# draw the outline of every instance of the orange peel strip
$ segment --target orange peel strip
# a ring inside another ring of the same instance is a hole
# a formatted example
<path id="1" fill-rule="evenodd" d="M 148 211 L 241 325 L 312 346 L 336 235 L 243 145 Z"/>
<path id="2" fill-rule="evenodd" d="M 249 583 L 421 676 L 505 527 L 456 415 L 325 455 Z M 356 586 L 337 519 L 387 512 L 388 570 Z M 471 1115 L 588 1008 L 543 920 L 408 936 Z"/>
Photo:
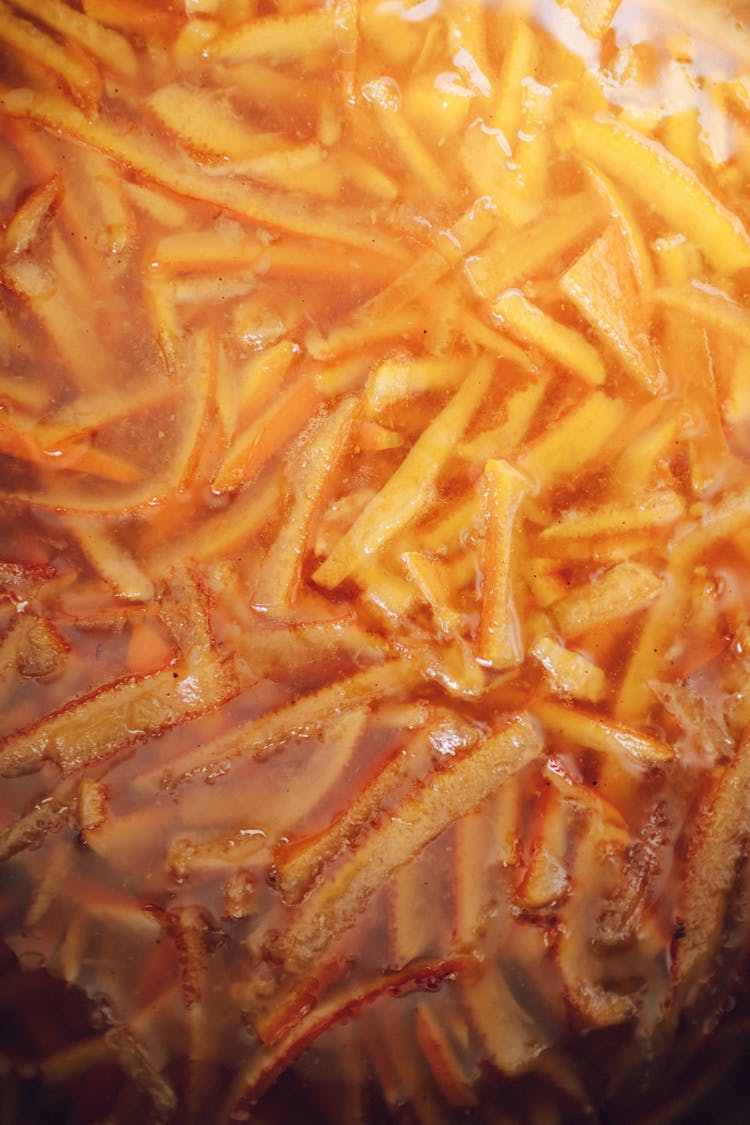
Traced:
<path id="1" fill-rule="evenodd" d="M 629 201 L 615 183 L 599 169 L 584 161 L 585 169 L 595 189 L 603 201 L 611 217 L 619 226 L 629 250 L 631 261 L 644 302 L 648 304 L 652 299 L 655 285 L 654 272 L 649 249 L 645 236 Z"/>
<path id="2" fill-rule="evenodd" d="M 172 13 L 146 0 L 83 0 L 82 6 L 88 17 L 102 25 L 117 28 L 129 35 L 139 35 L 147 42 L 161 45 L 175 33 Z"/>
<path id="3" fill-rule="evenodd" d="M 280 499 L 280 485 L 278 480 L 264 477 L 257 487 L 242 493 L 233 500 L 226 510 L 215 513 L 204 520 L 198 528 L 179 536 L 171 542 L 165 543 L 160 533 L 155 548 L 146 552 L 144 562 L 147 570 L 155 574 L 164 573 L 171 567 L 188 561 L 201 563 L 240 550 L 251 537 L 278 514 Z"/>
<path id="4" fill-rule="evenodd" d="M 0 399 L 7 401 L 29 414 L 39 415 L 49 406 L 50 396 L 47 390 L 41 385 L 31 384 L 27 381 L 14 375 L 0 372 Z"/>
<path id="5" fill-rule="evenodd" d="M 341 208 L 326 211 L 317 207 L 315 214 L 307 213 L 305 205 L 285 197 L 268 195 L 239 180 L 207 176 L 195 171 L 192 165 L 172 159 L 147 136 L 124 132 L 117 123 L 102 116 L 91 121 L 66 100 L 54 95 L 18 89 L 0 95 L 0 107 L 11 116 L 35 121 L 50 131 L 56 131 L 97 149 L 151 181 L 189 198 L 209 203 L 252 221 L 352 246 L 399 259 L 403 259 L 403 251 L 394 240 L 343 218 Z"/>
<path id="6" fill-rule="evenodd" d="M 664 587 L 663 580 L 650 569 L 641 563 L 624 561 L 584 585 L 575 588 L 553 605 L 552 610 L 561 632 L 567 638 L 577 637 L 591 629 L 621 620 L 639 611 L 660 595 Z"/>
<path id="7" fill-rule="evenodd" d="M 35 63 L 47 68 L 69 88 L 75 100 L 88 112 L 95 111 L 101 92 L 101 80 L 97 68 L 74 44 L 69 43 L 64 46 L 30 22 L 17 16 L 4 0 L 0 0 L 0 39 L 12 50 Z"/>
<path id="8" fill-rule="evenodd" d="M 217 492 L 231 491 L 252 481 L 273 455 L 281 449 L 315 412 L 321 401 L 313 379 L 306 377 L 286 388 L 248 427 L 234 442 L 223 463 L 214 477 L 211 487 Z"/>
<path id="9" fill-rule="evenodd" d="M 378 123 L 404 165 L 430 196 L 445 199 L 450 196 L 451 190 L 444 173 L 416 132 L 412 128 L 401 111 L 399 103 L 399 96 L 391 79 L 381 78 L 366 84 L 363 89 L 364 97 L 373 110 Z"/>
<path id="10" fill-rule="evenodd" d="M 133 78 L 137 72 L 138 65 L 135 53 L 128 40 L 111 28 L 106 27 L 87 15 L 72 8 L 59 0 L 13 0 L 13 6 L 47 25 L 66 38 L 77 43 L 107 67 L 117 73 Z"/>
<path id="11" fill-rule="evenodd" d="M 129 601 L 148 602 L 152 600 L 154 595 L 153 583 L 142 570 L 134 558 L 120 545 L 100 520 L 93 518 L 86 519 L 72 518 L 69 523 L 74 535 L 88 559 L 97 571 L 112 587 L 116 595 Z"/>
<path id="12" fill-rule="evenodd" d="M 26 251 L 36 239 L 43 225 L 60 199 L 62 188 L 62 178 L 59 170 L 45 183 L 36 188 L 24 201 L 13 215 L 8 223 L 4 238 L 5 250 L 11 254 L 20 254 Z"/>
<path id="13" fill-rule="evenodd" d="M 530 277 L 539 273 L 567 253 L 572 254 L 592 231 L 601 226 L 602 210 L 599 201 L 588 192 L 565 199 L 551 207 L 543 216 L 518 230 L 498 230 L 478 254 L 467 258 L 463 269 L 475 293 L 484 300 L 493 301 L 506 290 L 514 288 Z"/>
<path id="14" fill-rule="evenodd" d="M 500 359 L 506 359 L 514 363 L 522 369 L 533 369 L 534 365 L 526 350 L 520 347 L 495 329 L 488 326 L 469 308 L 464 305 L 458 310 L 457 323 L 463 336 L 470 342 L 479 345 Z"/>
<path id="15" fill-rule="evenodd" d="M 629 251 L 620 227 L 613 223 L 567 270 L 560 282 L 561 288 L 605 342 L 610 345 L 628 373 L 640 384 L 653 393 L 661 389 L 662 379 L 654 349 L 649 338 L 647 316 Z"/>
<path id="16" fill-rule="evenodd" d="M 550 381 L 549 375 L 544 375 L 511 394 L 505 404 L 506 420 L 500 426 L 480 433 L 473 439 L 459 443 L 457 451 L 462 458 L 481 462 L 494 458 L 508 459 L 516 450 L 528 433 L 538 409 L 541 404 Z"/>
<path id="17" fill-rule="evenodd" d="M 559 694 L 594 703 L 599 702 L 606 693 L 607 683 L 604 671 L 583 655 L 572 651 L 559 644 L 552 637 L 540 637 L 530 649 L 530 655 L 540 663 L 550 677 L 552 689 Z"/>
<path id="18" fill-rule="evenodd" d="M 148 1097 L 157 1120 L 167 1118 L 176 1111 L 178 1103 L 177 1096 L 172 1086 L 156 1068 L 148 1051 L 143 1047 L 130 1029 L 125 1025 L 110 1029 L 104 1034 L 105 1041 L 119 1064 L 135 1083 Z"/>
<path id="19" fill-rule="evenodd" d="M 148 411 L 164 407 L 177 396 L 178 390 L 173 382 L 164 381 L 151 386 L 130 390 L 126 398 L 120 391 L 116 394 L 106 392 L 100 395 L 80 396 L 56 411 L 49 423 L 45 423 L 42 431 L 44 448 L 51 449 L 69 442 L 79 442 L 93 433 Z"/>
<path id="20" fill-rule="evenodd" d="M 301 579 L 301 566 L 306 553 L 313 521 L 340 459 L 347 453 L 360 406 L 358 400 L 348 397 L 311 433 L 292 471 L 292 504 L 277 537 L 269 550 L 257 576 L 252 599 L 254 607 L 281 611 L 294 603 Z"/>
<path id="21" fill-rule="evenodd" d="M 569 511 L 561 514 L 560 518 L 543 529 L 539 537 L 541 543 L 579 537 L 614 535 L 672 524 L 685 514 L 685 501 L 680 494 L 671 489 L 664 488 L 647 492 L 643 503 L 619 505 L 615 503 L 607 503 L 595 509 Z"/>
<path id="22" fill-rule="evenodd" d="M 374 893 L 399 867 L 418 854 L 455 820 L 469 812 L 500 785 L 502 781 L 540 753 L 542 745 L 537 729 L 526 715 L 515 715 L 475 748 L 430 776 L 428 782 L 400 804 L 392 816 L 384 818 L 378 825 L 326 880 L 316 884 L 302 903 L 286 931 L 279 937 L 278 950 L 287 967 L 285 979 L 293 984 L 356 920 Z"/>
<path id="23" fill-rule="evenodd" d="M 468 254 L 484 240 L 496 224 L 497 214 L 494 204 L 487 197 L 476 200 L 443 236 L 435 247 L 425 251 L 393 282 L 354 312 L 351 323 L 334 330 L 327 338 L 316 342 L 316 347 L 309 349 L 316 358 L 327 359 L 342 351 L 361 346 L 363 331 L 367 325 L 387 323 L 399 312 L 415 301 L 440 280 Z"/>
<path id="24" fill-rule="evenodd" d="M 510 291 L 503 294 L 492 303 L 491 310 L 493 317 L 508 325 L 511 332 L 526 343 L 536 347 L 556 363 L 567 369 L 590 385 L 597 386 L 605 382 L 606 369 L 599 353 L 579 332 L 555 320 L 529 301 L 519 292 Z"/>
<path id="25" fill-rule="evenodd" d="M 517 665 L 523 660 L 523 650 L 513 593 L 513 576 L 518 564 L 518 541 L 515 527 L 521 503 L 531 486 L 528 479 L 504 461 L 491 460 L 486 463 L 482 479 L 482 503 L 486 524 L 483 568 L 484 580 L 481 612 L 476 644 L 476 657 L 478 661 L 499 670 Z"/>
<path id="26" fill-rule="evenodd" d="M 566 997 L 589 1024 L 599 1028 L 615 1026 L 629 1020 L 636 1013 L 638 998 L 633 987 L 630 992 L 618 992 L 601 981 L 603 967 L 600 959 L 595 957 L 591 935 L 591 919 L 594 911 L 601 908 L 602 899 L 582 890 L 569 896 L 562 908 L 556 955 Z M 578 844 L 570 876 L 575 887 L 587 888 L 590 872 L 606 870 L 603 860 L 607 850 L 601 839 L 595 819 L 591 817 L 587 824 L 587 830 Z"/>
<path id="27" fill-rule="evenodd" d="M 226 268 L 247 269 L 264 251 L 264 246 L 256 239 L 247 235 L 229 236 L 215 230 L 203 230 L 187 231 L 181 230 L 161 237 L 150 254 L 152 269 L 157 270 L 162 269 L 171 272 L 189 272 L 216 271 Z"/>
<path id="28" fill-rule="evenodd" d="M 594 391 L 575 406 L 556 424 L 529 445 L 518 461 L 518 467 L 542 488 L 548 488 L 562 476 L 570 473 L 572 463 L 580 471 L 603 451 L 626 417 L 627 407 L 622 399 L 610 398 L 600 391 Z"/>
<path id="29" fill-rule="evenodd" d="M 388 806 L 403 785 L 414 777 L 430 771 L 431 736 L 441 731 L 440 723 L 433 723 L 408 741 L 408 755 L 396 754 L 364 788 L 325 832 L 293 851 L 290 857 L 280 856 L 278 861 L 279 881 L 286 900 L 297 903 L 310 888 L 325 865 L 344 853 L 384 807 Z M 467 731 L 451 731 L 457 743 L 465 749 L 475 741 L 473 734 Z"/>
<path id="30" fill-rule="evenodd" d="M 635 645 L 620 686 L 615 709 L 616 718 L 626 721 L 633 721 L 648 711 L 656 699 L 649 684 L 662 678 L 667 664 L 666 654 L 675 635 L 679 633 L 681 623 L 687 610 L 692 569 L 692 561 L 674 560 L 668 576 L 664 592 L 650 607 L 642 630 Z"/>
<path id="31" fill-rule="evenodd" d="M 112 756 L 121 748 L 143 737 L 155 737 L 172 726 L 198 717 L 233 695 L 236 690 L 236 679 L 230 667 L 220 664 L 212 653 L 199 655 L 194 652 L 188 664 L 169 666 L 149 676 L 118 681 L 72 702 L 62 709 L 19 731 L 13 733 L 0 741 L 0 776 L 10 777 L 39 770 L 44 761 L 55 761 L 66 774 L 76 771 L 93 762 Z"/>
<path id="32" fill-rule="evenodd" d="M 325 51 L 336 47 L 339 31 L 336 24 L 336 11 L 332 8 L 320 8 L 287 17 L 269 17 L 249 22 L 216 38 L 208 47 L 211 58 L 224 63 L 259 62 L 287 63 L 303 58 L 317 51 Z"/>
<path id="33" fill-rule="evenodd" d="M 253 421 L 273 400 L 299 354 L 299 347 L 288 340 L 282 340 L 277 343 L 263 349 L 236 370 L 239 389 L 237 409 L 240 422 Z"/>
<path id="34" fill-rule="evenodd" d="M 537 803 L 535 810 L 534 836 L 530 846 L 530 853 L 525 873 L 513 896 L 522 910 L 537 911 L 559 904 L 571 892 L 566 860 L 571 832 L 569 811 L 553 790 L 548 789 Z"/>
<path id="35" fill-rule="evenodd" d="M 217 376 L 217 346 L 215 333 L 212 329 L 206 328 L 194 333 L 192 340 L 192 349 L 182 367 L 186 372 L 185 379 L 189 412 L 180 429 L 180 442 L 173 456 L 170 474 L 176 488 L 181 491 L 190 488 L 194 481 L 202 453 L 212 411 L 214 407 Z"/>
<path id="36" fill-rule="evenodd" d="M 446 587 L 446 575 L 442 575 L 437 563 L 427 555 L 416 551 L 405 551 L 401 557 L 407 576 L 418 588 L 423 598 L 430 607 L 440 630 L 446 634 L 455 634 L 460 630 L 461 616 L 450 604 L 450 592 Z"/>
<path id="37" fill-rule="evenodd" d="M 387 357 L 375 366 L 368 379 L 365 389 L 365 401 L 368 413 L 376 416 L 385 409 L 411 396 L 433 391 L 455 390 L 465 373 L 468 361 L 462 356 L 450 357 L 416 357 L 403 354 Z"/>
<path id="38" fill-rule="evenodd" d="M 691 843 L 677 911 L 685 930 L 683 938 L 676 945 L 672 970 L 679 1010 L 690 1005 L 704 985 L 706 974 L 710 974 L 722 944 L 722 927 L 727 906 L 736 878 L 738 866 L 744 854 L 750 819 L 750 734 L 745 732 L 735 757 L 713 784 L 704 798 L 691 826 Z"/>
<path id="39" fill-rule="evenodd" d="M 467 974 L 461 981 L 461 994 L 472 1024 L 479 1038 L 483 1054 L 502 1074 L 515 1075 L 527 1068 L 548 1044 L 541 1030 L 519 1005 L 496 965 L 490 963 L 477 974 Z"/>
<path id="40" fill-rule="evenodd" d="M 0 862 L 4 862 L 26 849 L 39 847 L 45 838 L 66 826 L 75 822 L 75 795 L 72 787 L 68 784 L 40 801 L 30 812 L 22 816 L 5 828 L 0 835 Z"/>
<path id="41" fill-rule="evenodd" d="M 71 440 L 59 441 L 57 427 L 40 424 L 32 426 L 27 423 L 23 428 L 12 423 L 17 420 L 6 416 L 0 416 L 0 451 L 12 457 L 27 461 L 45 469 L 57 471 L 62 470 L 99 477 L 104 480 L 126 484 L 139 480 L 143 474 L 137 465 L 90 444 L 86 441 Z"/>
<path id="42" fill-rule="evenodd" d="M 440 961 L 418 962 L 396 973 L 382 974 L 373 981 L 359 983 L 343 994 L 337 993 L 305 1013 L 268 1049 L 259 1054 L 238 1076 L 230 1089 L 219 1117 L 220 1125 L 228 1125 L 242 1107 L 255 1104 L 279 1074 L 320 1035 L 335 1023 L 350 1019 L 365 1007 L 382 996 L 398 996 L 424 987 L 459 972 L 466 967 L 466 958 L 455 957 Z"/>
<path id="43" fill-rule="evenodd" d="M 685 234 L 701 248 L 709 262 L 721 273 L 732 273 L 750 267 L 750 237 L 740 219 L 711 194 L 690 168 L 668 152 L 663 146 L 626 125 L 607 118 L 587 119 L 573 117 L 568 120 L 578 151 L 590 162 L 624 183 L 648 206 L 655 208 L 673 228 Z"/>
<path id="44" fill-rule="evenodd" d="M 529 23 L 523 15 L 513 17 L 512 26 L 505 40 L 505 50 L 496 91 L 497 101 L 492 118 L 493 127 L 500 130 L 509 146 L 515 146 L 522 123 L 523 81 L 534 74 L 538 65 L 538 41 Z"/>
<path id="45" fill-rule="evenodd" d="M 449 902 L 435 903 L 436 888 L 442 885 L 436 861 L 427 853 L 406 864 L 394 873 L 388 887 L 387 900 L 389 963 L 392 967 L 403 967 L 414 961 L 436 953 L 442 953 L 449 944 Z"/>
<path id="46" fill-rule="evenodd" d="M 407 691 L 421 679 L 421 669 L 410 660 L 395 660 L 370 668 L 351 677 L 329 685 L 281 709 L 250 720 L 226 736 L 191 751 L 179 758 L 168 772 L 176 783 L 194 776 L 228 768 L 234 759 L 251 758 L 262 761 L 274 754 L 286 740 L 312 728 L 317 728 L 338 711 L 360 708 L 394 692 Z M 165 771 L 160 768 L 141 775 L 137 782 L 138 787 L 147 788 L 159 784 Z"/>
<path id="47" fill-rule="evenodd" d="M 208 154 L 223 161 L 243 161 L 272 149 L 284 146 L 284 139 L 278 135 L 253 132 L 244 125 L 225 100 L 218 98 L 205 89 L 186 84 L 176 83 L 159 87 L 148 99 L 146 105 L 159 121 L 178 137 L 186 147 L 200 155 Z"/>
<path id="48" fill-rule="evenodd" d="M 661 765 L 674 759 L 674 749 L 661 740 L 620 723 L 559 703 L 541 700 L 532 702 L 531 709 L 547 729 L 579 745 L 607 754 L 626 754 L 645 765 Z"/>
<path id="49" fill-rule="evenodd" d="M 83 392 L 89 393 L 105 381 L 96 344 L 97 338 L 90 321 L 77 309 L 74 294 L 70 292 L 69 279 L 58 274 L 53 285 L 48 274 L 33 259 L 22 256 L 6 260 L 0 272 L 0 280 L 28 305 L 56 346 L 72 380 Z"/>
<path id="50" fill-rule="evenodd" d="M 457 820 L 454 829 L 455 841 L 453 850 L 454 864 L 452 883 L 454 916 L 452 938 L 455 946 L 468 951 L 476 947 L 477 939 L 486 921 L 488 912 L 503 893 L 502 879 L 498 865 L 504 862 L 505 856 L 500 854 L 496 833 L 497 805 L 506 798 L 506 791 L 513 787 L 510 779 L 489 802 L 487 807 L 482 807 Z"/>
<path id="51" fill-rule="evenodd" d="M 727 438 L 724 430 L 715 378 L 713 353 L 706 330 L 688 313 L 670 308 L 665 315 L 663 351 L 665 362 L 680 387 L 683 406 L 691 422 L 686 436 L 690 459 L 690 478 L 694 492 L 699 495 L 715 491 L 727 471 L 730 462 Z"/>
<path id="52" fill-rule="evenodd" d="M 329 589 L 336 587 L 363 563 L 377 554 L 387 542 L 427 510 L 434 501 L 437 477 L 455 441 L 461 436 L 486 394 L 494 366 L 493 360 L 479 360 L 458 391 L 440 413 L 421 434 L 403 462 L 339 542 L 323 564 L 314 573 L 314 580 Z"/>
<path id="53" fill-rule="evenodd" d="M 656 289 L 654 296 L 657 303 L 669 309 L 676 309 L 685 313 L 704 324 L 706 328 L 733 337 L 741 346 L 750 347 L 750 313 L 721 290 L 694 283 L 681 287 L 668 287 Z"/>

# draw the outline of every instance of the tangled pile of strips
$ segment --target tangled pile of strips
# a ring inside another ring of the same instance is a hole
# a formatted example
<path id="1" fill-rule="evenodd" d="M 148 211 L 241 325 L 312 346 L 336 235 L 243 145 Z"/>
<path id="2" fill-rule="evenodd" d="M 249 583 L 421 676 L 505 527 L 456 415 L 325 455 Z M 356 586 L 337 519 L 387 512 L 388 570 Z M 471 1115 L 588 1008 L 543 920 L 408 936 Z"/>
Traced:
<path id="1" fill-rule="evenodd" d="M 673 1117 L 731 1068 L 742 1049 L 750 887 L 744 863 L 750 819 L 750 98 L 747 5 L 674 0 L 419 0 L 174 0 L 1 0 L 0 25 L 0 928 L 10 964 L 0 979 L 2 1114 L 9 1122 L 216 1122 L 627 1123 Z"/>

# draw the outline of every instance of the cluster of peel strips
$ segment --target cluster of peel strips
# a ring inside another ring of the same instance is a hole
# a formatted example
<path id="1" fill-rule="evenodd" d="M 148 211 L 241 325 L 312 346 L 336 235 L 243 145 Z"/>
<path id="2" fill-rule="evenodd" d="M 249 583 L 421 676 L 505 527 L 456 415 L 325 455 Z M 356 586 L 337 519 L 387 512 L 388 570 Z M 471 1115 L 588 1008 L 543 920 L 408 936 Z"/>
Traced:
<path id="1" fill-rule="evenodd" d="M 750 913 L 745 859 L 750 821 L 750 306 L 750 33 L 746 6 L 660 0 L 447 0 L 441 5 L 349 0 L 309 7 L 302 1 L 1 0 L 0 34 L 0 934 L 14 956 L 75 988 L 97 1010 L 83 1031 L 29 1015 L 22 1048 L 0 1039 L 0 1072 L 12 1076 L 16 1123 L 79 1098 L 80 1121 L 294 1122 L 301 1088 L 319 1121 L 520 1124 L 674 1120 L 741 1057 Z"/>

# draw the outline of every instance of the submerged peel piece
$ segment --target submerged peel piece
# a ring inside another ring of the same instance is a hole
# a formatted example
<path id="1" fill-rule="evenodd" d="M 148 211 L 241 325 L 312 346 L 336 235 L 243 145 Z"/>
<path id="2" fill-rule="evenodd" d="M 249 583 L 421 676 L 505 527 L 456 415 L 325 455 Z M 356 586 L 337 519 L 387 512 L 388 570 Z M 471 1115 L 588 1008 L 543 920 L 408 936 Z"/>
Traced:
<path id="1" fill-rule="evenodd" d="M 293 498 L 289 515 L 277 538 L 266 556 L 255 585 L 253 597 L 255 606 L 273 609 L 283 608 L 293 602 L 300 582 L 300 573 L 312 519 L 339 460 L 346 452 L 360 404 L 353 399 L 345 399 L 334 412 L 314 429 L 308 442 L 296 460 L 300 470 L 294 472 Z"/>
<path id="2" fill-rule="evenodd" d="M 654 207 L 672 227 L 688 236 L 702 249 L 708 259 L 719 272 L 729 274 L 750 267 L 750 237 L 741 220 L 709 192 L 692 169 L 673 156 L 656 141 L 613 119 L 572 117 L 569 121 L 577 148 L 585 158 L 617 179 L 626 183 L 648 204 Z"/>
<path id="3" fill-rule="evenodd" d="M 662 580 L 648 568 L 638 563 L 627 561 L 619 564 L 585 585 L 573 589 L 551 607 L 562 634 L 570 639 L 579 636 L 594 627 L 621 620 L 640 610 L 660 594 L 663 588 Z"/>
<path id="4" fill-rule="evenodd" d="M 289 969 L 288 982 L 298 978 L 348 929 L 385 878 L 419 852 L 457 817 L 467 813 L 498 787 L 506 776 L 521 768 L 541 752 L 542 744 L 536 729 L 527 716 L 514 716 L 475 749 L 432 776 L 429 784 L 419 790 L 399 807 L 397 815 L 384 821 L 330 879 L 318 885 L 304 901 L 289 930 L 281 936 L 278 951 Z M 272 1042 L 276 1034 L 273 1029 L 278 1015 L 274 1011 L 269 1025 L 262 1029 L 263 1040 Z"/>
<path id="5" fill-rule="evenodd" d="M 233 760 L 246 756 L 263 760 L 274 754 L 284 740 L 322 724 L 332 710 L 356 708 L 389 694 L 408 689 L 420 679 L 420 670 L 413 662 L 394 660 L 381 666 L 372 667 L 349 678 L 326 686 L 315 693 L 302 697 L 287 707 L 249 721 L 215 742 L 200 747 L 183 755 L 169 771 L 176 780 L 186 780 L 193 774 L 205 774 L 214 769 L 226 768 Z M 148 787 L 157 779 L 146 773 L 139 781 L 140 786 Z M 159 778 L 163 771 L 159 769 L 155 772 Z"/>
<path id="6" fill-rule="evenodd" d="M 146 677 L 127 680 L 108 686 L 25 729 L 0 740 L 0 776 L 12 777 L 40 769 L 44 761 L 54 761 L 68 774 L 91 763 L 113 755 L 121 748 L 142 737 L 158 735 L 169 728 L 198 716 L 224 701 L 236 691 L 236 680 L 230 669 L 219 664 L 211 654 L 200 663 L 193 661 L 176 672 L 171 666 Z"/>
<path id="7" fill-rule="evenodd" d="M 612 224 L 564 274 L 561 280 L 561 287 L 602 338 L 612 346 L 629 374 L 653 393 L 660 389 L 662 381 L 655 353 L 650 341 L 647 322 L 636 277 L 626 244 L 618 227 Z"/>
<path id="8" fill-rule="evenodd" d="M 500 295 L 491 306 L 494 317 L 508 325 L 512 332 L 528 343 L 539 348 L 546 356 L 572 372 L 591 385 L 601 385 L 605 380 L 607 372 L 600 356 L 594 347 L 579 333 L 556 321 L 530 302 L 520 292 L 511 292 Z"/>
<path id="9" fill-rule="evenodd" d="M 513 579 L 520 563 L 515 524 L 518 517 L 519 506 L 530 489 L 530 481 L 506 462 L 490 460 L 486 463 L 482 481 L 482 498 L 486 525 L 485 538 L 483 602 L 477 638 L 476 653 L 478 661 L 499 670 L 521 662 L 523 653 L 519 624 L 513 596 Z"/>
<path id="10" fill-rule="evenodd" d="M 488 391 L 494 366 L 490 360 L 478 363 L 448 404 L 422 433 L 400 466 L 315 573 L 314 580 L 326 588 L 333 589 L 378 551 L 402 529 L 428 509 L 434 503 L 436 478 L 453 442 L 460 437 Z"/>
<path id="11" fill-rule="evenodd" d="M 641 762 L 659 764 L 670 761 L 674 756 L 673 748 L 655 737 L 642 733 L 624 725 L 563 704 L 538 700 L 532 707 L 533 712 L 547 728 L 580 745 L 586 746 L 604 753 L 626 753 Z"/>
<path id="12" fill-rule="evenodd" d="M 49 130 L 58 130 L 67 136 L 90 145 L 159 185 L 187 198 L 200 200 L 235 213 L 244 218 L 335 241 L 376 251 L 381 245 L 387 256 L 389 251 L 379 236 L 341 221 L 340 216 L 319 214 L 306 216 L 302 208 L 282 197 L 271 197 L 239 180 L 206 176 L 189 164 L 164 158 L 166 153 L 146 135 L 136 136 L 124 134 L 116 121 L 102 117 L 90 122 L 74 105 L 54 95 L 30 95 L 30 91 L 19 89 L 0 95 L 0 106 L 13 117 L 34 120 Z M 392 240 L 387 239 L 387 245 L 394 249 Z"/>
<path id="13" fill-rule="evenodd" d="M 581 472 L 586 463 L 598 458 L 626 416 L 626 407 L 621 399 L 608 396 L 596 390 L 580 401 L 566 413 L 557 425 L 550 427 L 529 444 L 518 459 L 518 467 L 542 489 L 550 487 L 568 472 Z"/>
<path id="14" fill-rule="evenodd" d="M 725 913 L 736 881 L 738 867 L 744 854 L 748 831 L 750 779 L 750 737 L 746 732 L 735 756 L 711 787 L 700 806 L 691 833 L 686 875 L 677 909 L 678 917 L 684 928 L 683 938 L 677 946 L 672 973 L 680 1008 L 700 1002 L 700 989 L 713 959 L 718 956 Z"/>

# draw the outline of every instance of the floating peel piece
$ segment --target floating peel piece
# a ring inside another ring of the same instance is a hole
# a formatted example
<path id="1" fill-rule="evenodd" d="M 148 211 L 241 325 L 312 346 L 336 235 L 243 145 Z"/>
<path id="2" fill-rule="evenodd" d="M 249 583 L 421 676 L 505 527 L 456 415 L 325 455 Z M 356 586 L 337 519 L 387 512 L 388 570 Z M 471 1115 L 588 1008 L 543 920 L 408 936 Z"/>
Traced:
<path id="1" fill-rule="evenodd" d="M 493 316 L 508 325 L 512 333 L 544 353 L 548 358 L 566 368 L 589 384 L 595 386 L 604 383 L 606 376 L 605 366 L 596 349 L 578 332 L 556 321 L 530 302 L 519 292 L 510 291 L 498 297 L 491 307 Z"/>
<path id="2" fill-rule="evenodd" d="M 673 228 L 689 237 L 701 248 L 709 261 L 721 273 L 731 273 L 750 267 L 750 237 L 740 219 L 711 194 L 694 172 L 654 140 L 611 118 L 586 119 L 572 116 L 569 121 L 577 148 L 585 158 L 631 188 L 646 204 L 654 207 Z"/>
<path id="3" fill-rule="evenodd" d="M 561 288 L 591 324 L 603 340 L 611 345 L 629 374 L 653 393 L 661 388 L 662 379 L 649 334 L 649 326 L 631 259 L 620 229 L 612 224 L 566 272 L 561 279 Z"/>
<path id="4" fill-rule="evenodd" d="M 436 479 L 453 443 L 462 435 L 489 389 L 494 365 L 486 358 L 467 375 L 462 385 L 444 409 L 422 433 L 400 466 L 315 573 L 314 581 L 332 590 L 411 522 L 423 514 L 434 503 Z"/>
<path id="5" fill-rule="evenodd" d="M 519 515 L 519 506 L 531 487 L 528 479 L 506 462 L 491 460 L 486 463 L 482 481 L 482 503 L 485 519 L 485 547 L 483 567 L 484 582 L 482 608 L 477 637 L 476 654 L 479 661 L 496 669 L 501 669 L 520 663 L 523 658 L 523 649 L 513 590 L 514 578 L 518 570 L 520 552 L 517 543 L 516 525 Z"/>

